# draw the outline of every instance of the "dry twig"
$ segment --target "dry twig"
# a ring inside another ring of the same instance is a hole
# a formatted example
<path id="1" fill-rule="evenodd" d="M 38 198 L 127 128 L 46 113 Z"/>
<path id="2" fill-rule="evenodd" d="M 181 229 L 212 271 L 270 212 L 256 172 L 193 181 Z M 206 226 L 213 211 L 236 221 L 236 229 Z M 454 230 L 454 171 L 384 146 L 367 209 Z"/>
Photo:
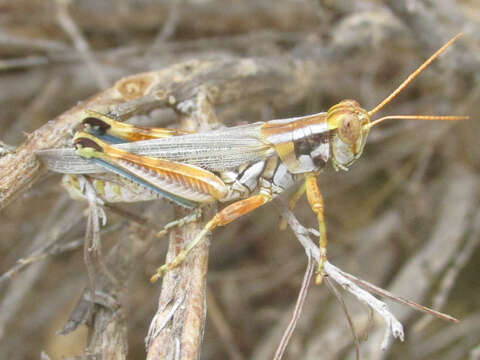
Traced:
<path id="1" fill-rule="evenodd" d="M 342 271 L 334 266 L 330 262 L 325 267 L 325 273 L 332 279 L 353 295 L 360 301 L 366 304 L 379 315 L 382 316 L 386 324 L 385 332 L 381 346 L 383 350 L 387 349 L 391 337 L 398 338 L 403 341 L 404 335 L 402 325 L 388 309 L 388 306 L 384 303 L 379 301 L 370 294 L 357 287 L 355 283 L 348 280 L 353 276 Z M 318 261 L 319 257 L 319 250 L 308 237 L 308 231 L 302 226 L 298 222 L 289 210 L 286 208 L 282 211 L 282 215 L 286 220 L 294 232 L 297 238 L 309 253 Z M 443 319 L 457 322 L 459 321 L 447 315 L 431 311 L 429 313 Z M 376 287 L 363 281 L 362 286 L 368 285 L 369 290 Z M 403 304 L 412 306 L 411 302 L 407 303 L 400 298 Z M 416 304 L 413 309 L 425 309 Z M 390 294 L 387 295 L 390 297 L 397 297 Z M 381 295 L 386 295 L 386 293 L 381 293 Z"/>

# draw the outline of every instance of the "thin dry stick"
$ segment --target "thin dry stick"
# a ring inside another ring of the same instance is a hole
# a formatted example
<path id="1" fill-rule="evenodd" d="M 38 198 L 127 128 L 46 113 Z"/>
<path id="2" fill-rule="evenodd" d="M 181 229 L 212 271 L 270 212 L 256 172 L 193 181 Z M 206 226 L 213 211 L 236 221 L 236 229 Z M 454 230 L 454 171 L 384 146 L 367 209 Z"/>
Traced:
<path id="1" fill-rule="evenodd" d="M 209 314 L 209 318 L 216 330 L 221 341 L 220 342 L 228 354 L 229 359 L 236 360 L 243 360 L 244 358 L 235 339 L 232 329 L 229 325 L 220 307 L 213 294 L 211 289 L 207 288 L 207 305 Z"/>
<path id="2" fill-rule="evenodd" d="M 292 317 L 284 333 L 277 349 L 274 356 L 274 360 L 280 360 L 283 356 L 286 348 L 292 336 L 297 323 L 302 311 L 308 291 L 309 287 L 314 271 L 315 267 L 315 263 L 312 258 L 311 254 L 307 251 L 307 265 L 306 269 L 300 290 L 298 295 L 297 300 Z"/>
<path id="3" fill-rule="evenodd" d="M 367 292 L 358 287 L 357 284 L 365 288 L 388 298 L 409 306 L 417 310 L 429 313 L 442 319 L 454 322 L 458 322 L 458 320 L 448 315 L 427 308 L 408 300 L 403 299 L 371 284 L 363 280 L 358 279 L 352 275 L 344 272 L 328 262 L 325 265 L 325 271 L 327 275 L 362 302 L 366 304 L 373 310 L 383 317 L 387 325 L 381 347 L 383 350 L 388 348 L 391 337 L 398 338 L 403 341 L 404 335 L 402 325 L 388 309 L 388 305 L 380 301 Z M 304 247 L 309 250 L 318 262 L 319 256 L 319 252 L 318 248 L 311 240 L 308 236 L 309 230 L 300 225 L 293 214 L 284 206 L 282 214 L 294 232 L 297 238 Z"/>
<path id="4" fill-rule="evenodd" d="M 38 51 L 43 51 L 51 53 L 54 52 L 68 52 L 72 50 L 71 47 L 64 43 L 55 40 L 45 39 L 34 37 L 26 37 L 10 34 L 6 32 L 2 30 L 0 34 L 0 44 L 3 48 L 10 47 L 21 48 L 25 48 L 29 50 Z"/>
<path id="5" fill-rule="evenodd" d="M 0 311 L 0 338 L 3 338 L 7 328 L 8 323 L 16 316 L 23 302 L 23 300 L 35 284 L 39 277 L 41 277 L 48 264 L 48 261 L 41 263 L 37 263 L 22 274 L 22 280 L 15 283 L 10 284 L 10 288 L 7 289 L 0 300 L 0 309 L 8 309 L 8 311 Z M 65 195 L 55 205 L 32 241 L 31 250 L 37 248 L 54 234 L 58 230 L 57 226 L 65 225 L 71 218 L 73 212 L 64 210 L 70 201 Z M 58 223 L 59 217 L 62 221 Z"/>
<path id="6" fill-rule="evenodd" d="M 431 359 L 436 359 L 445 354 L 445 349 L 449 348 L 453 348 L 464 340 L 469 339 L 477 341 L 480 330 L 480 312 L 477 311 L 470 314 L 462 320 L 462 325 L 458 326 L 454 324 L 449 324 L 448 326 L 441 328 L 436 328 L 433 334 L 415 337 L 415 341 L 412 342 L 410 349 L 410 354 L 407 358 L 414 360 Z M 452 358 L 442 357 L 445 359 L 457 359 L 462 357 L 456 357 Z"/>
<path id="7" fill-rule="evenodd" d="M 5 143 L 2 141 L 0 141 L 0 157 L 13 153 L 15 150 L 15 146 L 9 145 Z"/>
<path id="8" fill-rule="evenodd" d="M 57 18 L 60 25 L 65 32 L 69 35 L 73 42 L 75 47 L 87 65 L 89 69 L 94 75 L 100 89 L 104 89 L 109 86 L 110 82 L 98 63 L 97 63 L 88 43 L 83 36 L 80 30 L 69 14 L 68 9 L 68 0 L 57 0 Z"/>
<path id="9" fill-rule="evenodd" d="M 185 298 L 183 294 L 177 298 L 174 303 L 168 302 L 158 309 L 156 313 L 152 319 L 147 335 L 145 339 L 145 345 L 147 352 L 150 347 L 152 342 L 159 334 L 165 327 L 169 321 L 171 321 L 173 316 L 176 312 L 180 305 L 184 302 Z"/>
<path id="10" fill-rule="evenodd" d="M 404 337 L 403 326 L 389 310 L 387 304 L 377 299 L 368 292 L 363 290 L 354 283 L 344 276 L 342 271 L 327 261 L 324 268 L 326 275 L 330 277 L 342 287 L 353 295 L 361 302 L 367 305 L 383 318 L 386 324 L 385 332 L 381 347 L 383 349 L 387 349 L 390 342 L 391 338 L 398 338 L 403 341 Z M 308 235 L 309 231 L 300 224 L 291 211 L 284 207 L 282 214 L 297 238 L 307 251 L 311 252 L 312 256 L 318 261 L 320 257 L 319 249 Z"/>
<path id="11" fill-rule="evenodd" d="M 442 308 L 446 302 L 449 294 L 455 284 L 455 280 L 460 272 L 474 253 L 475 249 L 480 243 L 480 211 L 474 218 L 472 222 L 472 231 L 462 249 L 460 250 L 458 255 L 454 258 L 454 262 L 451 268 L 447 272 L 441 282 L 439 293 L 434 298 L 432 302 L 436 308 Z"/>
<path id="12" fill-rule="evenodd" d="M 135 267 L 141 262 L 137 261 L 142 258 L 146 250 L 148 244 L 152 241 L 153 235 L 153 231 L 147 231 L 136 224 L 132 224 L 129 228 L 124 237 L 119 240 L 111 250 L 106 259 L 106 266 L 114 273 L 120 284 L 112 283 L 108 275 L 103 272 L 97 274 L 97 283 L 99 286 L 96 290 L 95 295 L 96 297 L 95 302 L 102 306 L 95 306 L 95 315 L 92 326 L 87 353 L 97 354 L 102 358 L 122 359 L 126 358 L 127 348 L 127 328 L 125 318 L 125 313 L 120 300 L 125 294 L 125 287 L 122 286 L 131 275 Z M 81 299 L 84 301 L 91 301 L 88 299 Z"/>
<path id="13" fill-rule="evenodd" d="M 167 41 L 173 34 L 178 24 L 179 18 L 179 3 L 174 2 L 171 6 L 168 16 L 167 20 L 159 31 L 146 54 L 148 56 L 152 56 L 154 53 L 157 47 L 159 47 Z"/>
<path id="14" fill-rule="evenodd" d="M 89 204 L 86 229 L 85 232 L 85 237 L 83 247 L 83 258 L 85 265 L 87 273 L 88 284 L 88 288 L 90 293 L 88 310 L 85 318 L 89 319 L 93 313 L 93 309 L 95 302 L 95 289 L 96 285 L 95 280 L 96 280 L 94 264 L 91 258 L 90 251 L 90 243 L 94 243 L 96 237 L 95 233 L 97 229 L 99 220 L 94 209 L 89 195 L 92 191 L 90 187 L 86 187 L 86 196 L 88 200 Z M 83 179 L 83 176 L 80 176 L 79 179 Z M 97 226 L 94 226 L 96 222 Z"/>
<path id="15" fill-rule="evenodd" d="M 85 236 L 79 237 L 65 243 L 59 243 L 64 234 L 54 237 L 51 241 L 47 242 L 26 256 L 17 260 L 16 264 L 2 274 L 0 276 L 0 285 L 7 280 L 11 280 L 22 271 L 33 264 L 49 257 L 55 256 L 78 249 L 85 243 Z M 100 236 L 117 231 L 126 225 L 123 223 L 117 223 L 101 230 Z M 67 223 L 66 225 L 62 230 L 66 233 L 76 224 L 75 220 Z M 81 218 L 77 217 L 79 223 Z"/>
<path id="16" fill-rule="evenodd" d="M 474 253 L 475 249 L 480 243 L 480 212 L 479 211 L 472 221 L 473 228 L 471 233 L 468 237 L 463 247 L 455 258 L 453 263 L 441 280 L 438 293 L 434 297 L 432 301 L 432 306 L 438 309 L 442 309 L 447 301 L 449 295 L 455 284 L 455 281 L 460 271 L 464 268 L 468 261 Z M 432 318 L 425 316 L 415 324 L 415 330 L 418 331 L 422 329 L 431 322 Z"/>
<path id="17" fill-rule="evenodd" d="M 329 289 L 333 293 L 340 304 L 347 320 L 350 329 L 352 333 L 355 348 L 355 352 L 356 360 L 360 360 L 360 343 L 358 337 L 356 333 L 355 327 L 347 307 L 343 299 L 341 293 L 337 289 L 332 281 L 328 277 L 324 280 L 326 280 L 326 284 Z"/>
<path id="18" fill-rule="evenodd" d="M 343 275 L 351 280 L 361 287 L 379 295 L 401 304 L 406 305 L 414 309 L 436 317 L 443 320 L 458 323 L 459 320 L 451 316 L 429 308 L 419 304 L 412 301 L 393 294 L 386 290 L 378 287 L 374 285 L 345 272 L 342 271 L 342 275 Z"/>
<path id="19" fill-rule="evenodd" d="M 30 265 L 39 261 L 49 256 L 53 255 L 76 248 L 78 245 L 83 243 L 83 240 L 75 240 L 67 244 L 59 244 L 59 241 L 68 234 L 74 226 L 81 222 L 82 218 L 78 216 L 78 207 L 70 206 L 66 212 L 62 207 L 61 212 L 57 213 L 54 212 L 56 225 L 52 230 L 58 229 L 57 231 L 53 231 L 52 236 L 33 244 L 30 254 L 17 260 L 17 263 L 0 275 L 0 285 L 2 285 L 5 281 L 10 280 Z M 69 203 L 71 199 L 65 198 L 61 199 L 59 205 Z"/>

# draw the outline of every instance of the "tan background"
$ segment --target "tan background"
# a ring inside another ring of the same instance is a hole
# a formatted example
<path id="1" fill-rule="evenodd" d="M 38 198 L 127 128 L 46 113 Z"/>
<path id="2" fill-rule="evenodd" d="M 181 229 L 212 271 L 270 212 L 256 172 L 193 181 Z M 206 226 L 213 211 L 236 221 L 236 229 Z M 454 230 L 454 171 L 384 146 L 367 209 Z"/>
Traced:
<path id="1" fill-rule="evenodd" d="M 347 172 L 335 172 L 329 167 L 319 178 L 325 196 L 330 260 L 342 269 L 425 305 L 442 304 L 440 309 L 463 320 L 458 326 L 435 320 L 425 325 L 422 316 L 398 305 L 392 308 L 406 326 L 406 342 L 397 342 L 382 355 L 377 341 L 384 325 L 378 321 L 361 347 L 362 359 L 479 359 L 480 324 L 479 301 L 480 222 L 479 193 L 480 5 L 475 1 L 309 1 L 305 0 L 253 1 L 145 1 L 76 1 L 67 8 L 59 2 L 25 0 L 0 2 L 0 137 L 4 154 L 0 159 L 0 194 L 7 193 L 5 154 L 29 138 L 35 129 L 124 76 L 150 70 L 158 70 L 190 59 L 211 60 L 251 57 L 275 68 L 288 60 L 313 69 L 290 84 L 283 78 L 278 79 L 278 89 L 248 93 L 250 97 L 234 96 L 214 108 L 219 119 L 228 125 L 321 112 L 345 97 L 358 100 L 367 110 L 373 107 L 430 54 L 461 30 L 464 36 L 384 110 L 381 114 L 468 114 L 472 119 L 461 123 L 415 122 L 401 121 L 386 123 L 371 133 L 364 156 Z M 70 200 L 59 185 L 60 176 L 42 174 L 28 191 L 21 191 L 0 213 L 0 273 L 5 273 L 33 251 L 56 239 L 56 244 L 72 244 L 73 249 L 42 259 L 0 282 L 0 353 L 4 359 L 38 359 L 42 350 L 54 359 L 82 354 L 87 343 L 86 326 L 65 337 L 55 333 L 63 327 L 87 282 L 81 247 L 85 227 L 84 204 Z M 213 234 L 208 273 L 208 311 L 201 359 L 270 359 L 291 314 L 305 266 L 304 252 L 289 230 L 278 231 L 278 211 L 271 204 Z M 325 286 L 311 288 L 302 315 L 285 357 L 289 359 L 345 359 L 354 348 L 343 312 Z M 147 278 L 164 260 L 167 240 L 159 240 L 125 270 L 131 275 L 116 299 L 121 307 L 118 313 L 128 337 L 129 359 L 145 358 L 144 339 L 156 309 L 159 284 L 151 285 Z M 141 243 L 142 233 L 133 236 L 127 220 L 109 213 L 109 233 L 103 236 L 105 255 L 128 234 Z M 162 201 L 149 205 L 144 215 L 164 224 L 173 216 L 172 206 Z M 137 118 L 142 124 L 171 125 L 179 121 L 170 109 Z M 368 311 L 347 295 L 346 300 L 359 333 L 364 330 Z M 315 220 L 304 200 L 295 212 L 303 224 L 314 227 Z M 124 206 L 139 214 L 146 205 Z M 254 80 L 274 85 L 276 79 Z"/>

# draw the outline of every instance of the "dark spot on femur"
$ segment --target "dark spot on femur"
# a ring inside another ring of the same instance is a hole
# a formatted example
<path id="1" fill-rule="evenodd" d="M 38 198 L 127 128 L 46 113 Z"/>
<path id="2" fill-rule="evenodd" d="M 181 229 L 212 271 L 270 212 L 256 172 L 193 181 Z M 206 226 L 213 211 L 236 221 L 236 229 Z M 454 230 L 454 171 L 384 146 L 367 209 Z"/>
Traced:
<path id="1" fill-rule="evenodd" d="M 87 148 L 92 148 L 97 151 L 99 152 L 103 152 L 103 150 L 101 146 L 91 139 L 85 138 L 80 137 L 80 138 L 75 139 L 74 144 L 75 147 L 82 146 L 80 147 Z"/>
<path id="2" fill-rule="evenodd" d="M 112 127 L 104 121 L 98 118 L 92 117 L 86 117 L 82 122 L 82 124 L 91 126 L 94 129 L 100 133 L 103 134 L 108 131 L 108 130 Z"/>

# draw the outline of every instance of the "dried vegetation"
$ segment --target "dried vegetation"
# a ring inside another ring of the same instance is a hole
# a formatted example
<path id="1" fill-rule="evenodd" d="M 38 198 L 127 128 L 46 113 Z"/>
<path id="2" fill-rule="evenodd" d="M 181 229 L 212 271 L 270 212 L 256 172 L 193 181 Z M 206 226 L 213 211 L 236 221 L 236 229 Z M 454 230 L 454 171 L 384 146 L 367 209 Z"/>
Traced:
<path id="1" fill-rule="evenodd" d="M 180 348 L 183 359 L 210 359 L 271 359 L 290 320 L 306 264 L 305 252 L 290 231 L 278 231 L 279 211 L 271 204 L 215 233 L 209 249 L 202 245 L 182 268 L 166 276 L 159 299 L 159 284 L 151 285 L 147 278 L 164 260 L 168 241 L 153 239 L 153 229 L 107 209 L 109 220 L 102 237 L 106 266 L 117 276 L 117 284 L 101 271 L 97 278 L 96 315 L 85 324 L 65 336 L 56 333 L 75 328 L 88 310 L 87 278 L 81 249 L 85 230 L 85 204 L 71 201 L 59 185 L 59 176 L 47 173 L 33 154 L 36 149 L 66 146 L 84 108 L 107 112 L 148 125 L 205 128 L 300 115 L 320 111 L 345 98 L 353 98 L 369 109 L 386 96 L 403 78 L 448 39 L 462 30 L 464 36 L 381 113 L 386 114 L 468 114 L 471 120 L 460 123 L 391 122 L 373 130 L 364 155 L 348 173 L 326 170 L 319 179 L 325 195 L 330 261 L 345 270 L 401 296 L 457 316 L 461 325 L 432 320 L 404 306 L 394 305 L 391 311 L 405 324 L 406 342 L 395 342 L 384 352 L 379 351 L 384 325 L 376 317 L 372 328 L 367 309 L 346 294 L 345 300 L 360 338 L 363 359 L 478 359 L 480 338 L 479 261 L 480 222 L 479 193 L 480 5 L 475 1 L 383 1 L 231 0 L 181 1 L 115 0 L 74 2 L 22 0 L 2 2 L 0 41 L 0 209 L 0 353 L 7 359 L 35 359 L 43 352 L 52 359 L 102 353 L 111 358 L 146 358 L 144 339 L 160 301 L 160 310 L 154 320 L 158 329 L 163 316 L 174 314 L 163 335 L 150 344 L 150 358 L 166 358 Z M 325 286 L 311 288 L 284 359 L 342 359 L 354 353 L 353 341 L 342 309 Z M 183 214 L 164 201 L 121 207 L 158 225 Z M 170 253 L 200 225 L 192 224 L 171 235 Z M 305 226 L 314 226 L 314 219 L 305 200 L 294 212 Z"/>

